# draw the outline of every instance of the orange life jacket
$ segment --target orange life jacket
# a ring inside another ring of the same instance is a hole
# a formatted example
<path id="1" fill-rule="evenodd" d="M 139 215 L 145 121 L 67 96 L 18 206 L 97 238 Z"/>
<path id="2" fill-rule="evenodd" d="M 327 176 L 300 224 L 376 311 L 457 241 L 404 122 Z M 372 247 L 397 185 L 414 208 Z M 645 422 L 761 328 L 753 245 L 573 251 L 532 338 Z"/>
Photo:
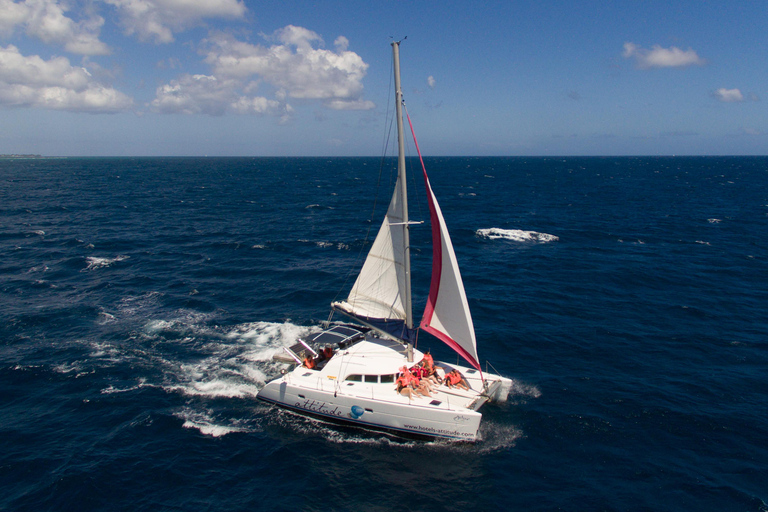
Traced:
<path id="1" fill-rule="evenodd" d="M 326 359 L 330 359 L 333 355 L 333 349 L 329 347 L 326 347 L 324 350 L 324 354 L 326 358 Z"/>
<path id="2" fill-rule="evenodd" d="M 424 354 L 423 359 L 426 361 L 430 368 L 433 366 L 434 366 L 434 361 L 432 356 L 430 355 L 432 354 Z"/>
<path id="3" fill-rule="evenodd" d="M 310 369 L 314 369 L 316 365 L 316 364 L 313 358 L 308 357 L 304 359 L 304 363 L 306 367 Z"/>
<path id="4" fill-rule="evenodd" d="M 456 373 L 450 373 L 446 376 L 451 384 L 454 385 L 460 382 L 462 379 L 460 375 Z"/>

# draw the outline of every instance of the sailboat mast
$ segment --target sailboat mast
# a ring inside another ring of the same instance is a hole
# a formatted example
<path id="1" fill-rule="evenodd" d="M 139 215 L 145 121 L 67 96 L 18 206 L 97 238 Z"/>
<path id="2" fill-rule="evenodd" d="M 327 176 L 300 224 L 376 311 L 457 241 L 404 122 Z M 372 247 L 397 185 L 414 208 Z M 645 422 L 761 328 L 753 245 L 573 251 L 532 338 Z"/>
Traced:
<path id="1" fill-rule="evenodd" d="M 404 129 L 402 111 L 402 94 L 400 76 L 399 47 L 400 41 L 392 42 L 393 52 L 395 93 L 398 145 L 398 181 L 400 185 L 401 200 L 403 208 L 403 220 L 404 264 L 405 276 L 404 305 L 406 316 L 406 328 L 413 329 L 412 303 L 411 296 L 411 277 L 409 231 L 408 204 L 407 196 L 405 156 Z M 408 349 L 409 361 L 412 360 L 412 344 L 408 343 Z"/>

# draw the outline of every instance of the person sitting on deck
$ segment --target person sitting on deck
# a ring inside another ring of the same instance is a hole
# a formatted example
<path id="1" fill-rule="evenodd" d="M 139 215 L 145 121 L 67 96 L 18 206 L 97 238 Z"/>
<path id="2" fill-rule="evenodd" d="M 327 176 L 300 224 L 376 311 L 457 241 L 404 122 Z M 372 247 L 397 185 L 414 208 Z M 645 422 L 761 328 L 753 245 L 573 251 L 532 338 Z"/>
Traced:
<path id="1" fill-rule="evenodd" d="M 398 393 L 409 397 L 409 399 L 413 399 L 421 395 L 411 387 L 410 378 L 408 377 L 409 373 L 405 367 L 403 367 L 399 376 L 396 381 L 397 388 L 396 390 Z"/>
<path id="2" fill-rule="evenodd" d="M 422 361 L 420 370 L 421 370 L 420 378 L 426 379 L 432 384 L 439 386 L 442 382 L 442 380 L 437 373 L 434 367 L 429 367 L 428 362 Z"/>
<path id="3" fill-rule="evenodd" d="M 406 371 L 406 378 L 410 379 L 410 384 L 415 388 L 417 392 L 426 397 L 431 397 L 430 393 L 432 390 L 430 386 L 426 381 L 422 380 L 416 375 L 411 371 Z"/>
<path id="4" fill-rule="evenodd" d="M 413 388 L 408 384 L 408 380 L 404 373 L 399 376 L 396 381 L 397 387 L 397 392 L 404 396 L 406 396 L 412 400 L 419 396 Z"/>
<path id="5" fill-rule="evenodd" d="M 462 375 L 455 369 L 454 369 L 446 375 L 446 384 L 449 388 L 456 387 L 466 390 L 470 389 L 468 385 Z"/>
<path id="6" fill-rule="evenodd" d="M 422 363 L 427 365 L 426 366 L 430 369 L 434 369 L 434 360 L 428 349 L 427 351 L 423 356 Z"/>
<path id="7" fill-rule="evenodd" d="M 434 379 L 429 376 L 427 368 L 420 363 L 411 369 L 411 371 L 418 380 L 419 378 L 419 382 L 426 385 L 427 389 L 431 392 L 433 392 L 433 386 L 438 384 Z"/>
<path id="8" fill-rule="evenodd" d="M 322 352 L 324 355 L 326 360 L 330 360 L 334 354 L 333 349 L 330 345 L 326 345 Z"/>
<path id="9" fill-rule="evenodd" d="M 308 355 L 304 357 L 303 366 L 307 367 L 309 369 L 313 369 L 316 367 L 316 363 L 312 356 Z"/>

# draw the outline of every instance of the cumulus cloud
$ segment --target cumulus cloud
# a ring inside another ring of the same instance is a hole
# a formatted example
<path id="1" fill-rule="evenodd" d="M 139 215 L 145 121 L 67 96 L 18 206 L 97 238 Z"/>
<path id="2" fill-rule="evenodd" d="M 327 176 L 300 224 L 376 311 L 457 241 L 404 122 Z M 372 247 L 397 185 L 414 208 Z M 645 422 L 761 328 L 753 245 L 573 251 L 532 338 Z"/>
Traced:
<path id="1" fill-rule="evenodd" d="M 57 110 L 98 113 L 112 113 L 129 109 L 133 103 L 131 98 L 107 85 L 97 82 L 85 68 L 72 66 L 67 58 L 61 57 L 45 60 L 38 56 L 23 56 L 13 44 L 6 47 L 0 47 L 0 105 L 15 107 L 34 107 Z"/>
<path id="2" fill-rule="evenodd" d="M 151 107 L 162 112 L 203 113 L 217 115 L 228 112 L 287 115 L 294 109 L 287 103 L 289 99 L 318 100 L 327 108 L 338 110 L 364 110 L 373 108 L 375 104 L 362 98 L 363 88 L 362 81 L 368 66 L 358 54 L 347 50 L 349 42 L 342 36 L 335 40 L 335 51 L 318 48 L 324 42 L 318 34 L 305 28 L 289 25 L 266 38 L 276 44 L 265 46 L 242 42 L 227 34 L 212 34 L 204 44 L 203 54 L 212 71 L 210 75 L 193 75 L 183 77 L 159 88 Z M 261 87 L 271 88 L 272 99 L 253 95 Z"/>
<path id="3" fill-rule="evenodd" d="M 719 101 L 726 102 L 739 102 L 744 101 L 744 97 L 740 90 L 736 88 L 732 89 L 721 88 L 715 91 L 714 95 Z"/>
<path id="4" fill-rule="evenodd" d="M 275 33 L 271 38 L 281 43 L 267 47 L 238 41 L 227 35 L 220 34 L 209 39 L 205 61 L 210 65 L 217 76 L 237 78 L 256 77 L 280 90 L 289 98 L 323 100 L 327 107 L 337 109 L 373 109 L 373 103 L 361 99 L 363 88 L 362 80 L 368 67 L 359 55 L 345 49 L 348 43 L 344 37 L 342 45 L 337 38 L 337 52 L 314 47 L 313 43 L 323 44 L 318 34 L 304 28 L 289 25 Z"/>
<path id="5" fill-rule="evenodd" d="M 187 75 L 158 88 L 156 92 L 156 99 L 150 104 L 153 110 L 162 113 L 174 113 L 220 115 L 227 113 L 283 115 L 290 112 L 290 107 L 276 100 L 270 100 L 264 97 L 242 95 L 242 90 L 249 90 L 241 81 L 234 79 L 222 79 L 209 75 Z"/>
<path id="6" fill-rule="evenodd" d="M 200 24 L 204 19 L 215 18 L 238 19 L 244 17 L 247 10 L 242 0 L 103 0 L 108 4 L 117 8 L 122 24 L 127 35 L 136 35 L 141 41 L 152 41 L 158 44 L 174 42 L 174 33 Z"/>
<path id="7" fill-rule="evenodd" d="M 16 3 L 11 0 L 0 0 L 0 35 L 9 36 L 14 30 L 16 26 L 21 25 L 26 21 L 29 15 L 29 7 L 24 3 Z"/>
<path id="8" fill-rule="evenodd" d="M 427 78 L 427 84 L 429 88 L 434 89 L 436 82 L 435 78 L 431 75 Z"/>
<path id="9" fill-rule="evenodd" d="M 109 47 L 99 39 L 100 30 L 104 23 L 104 18 L 95 14 L 90 14 L 77 22 L 64 14 L 70 9 L 56 0 L 25 0 L 17 3 L 10 0 L 0 0 L 0 33 L 7 36 L 13 33 L 16 27 L 24 27 L 25 33 L 46 43 L 52 43 L 61 45 L 69 52 L 85 55 L 105 55 L 110 53 Z"/>
<path id="10" fill-rule="evenodd" d="M 693 65 L 702 65 L 706 62 L 699 57 L 695 51 L 691 49 L 684 51 L 676 47 L 664 48 L 658 45 L 654 45 L 650 50 L 642 48 L 631 42 L 626 42 L 624 45 L 623 58 L 633 58 L 639 68 L 643 69 L 656 68 L 685 67 Z"/>

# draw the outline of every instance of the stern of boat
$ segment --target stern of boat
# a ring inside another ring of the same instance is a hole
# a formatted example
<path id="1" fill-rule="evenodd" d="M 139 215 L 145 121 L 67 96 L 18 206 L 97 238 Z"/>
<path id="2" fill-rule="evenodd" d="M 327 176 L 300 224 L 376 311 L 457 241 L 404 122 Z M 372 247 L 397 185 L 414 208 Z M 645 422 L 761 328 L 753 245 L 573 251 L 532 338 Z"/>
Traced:
<path id="1" fill-rule="evenodd" d="M 512 380 L 508 378 L 497 375 L 486 375 L 487 390 L 483 393 L 488 397 L 488 401 L 493 402 L 506 402 L 512 387 Z"/>

